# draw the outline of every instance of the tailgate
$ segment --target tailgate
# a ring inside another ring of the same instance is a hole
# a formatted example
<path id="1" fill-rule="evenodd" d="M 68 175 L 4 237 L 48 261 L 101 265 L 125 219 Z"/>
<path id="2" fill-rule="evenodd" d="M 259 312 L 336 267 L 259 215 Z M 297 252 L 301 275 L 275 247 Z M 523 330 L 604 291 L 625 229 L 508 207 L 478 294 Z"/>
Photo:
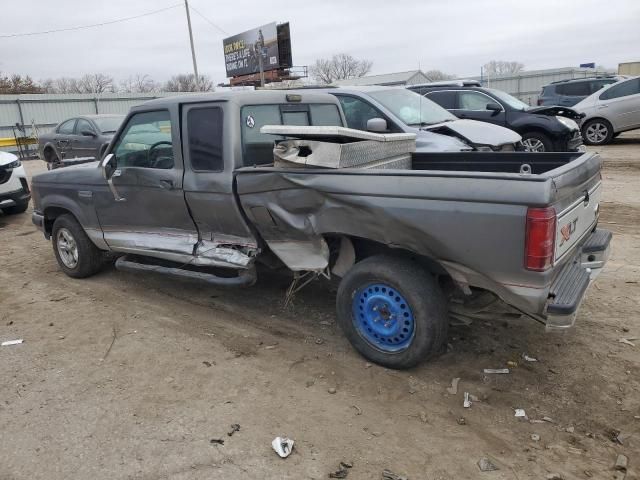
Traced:
<path id="1" fill-rule="evenodd" d="M 558 214 L 557 221 L 555 256 L 556 261 L 560 260 L 566 253 L 572 250 L 573 246 L 592 230 L 597 221 L 599 212 L 599 203 L 601 198 L 602 186 L 601 181 L 593 188 L 585 193 L 568 208 Z"/>

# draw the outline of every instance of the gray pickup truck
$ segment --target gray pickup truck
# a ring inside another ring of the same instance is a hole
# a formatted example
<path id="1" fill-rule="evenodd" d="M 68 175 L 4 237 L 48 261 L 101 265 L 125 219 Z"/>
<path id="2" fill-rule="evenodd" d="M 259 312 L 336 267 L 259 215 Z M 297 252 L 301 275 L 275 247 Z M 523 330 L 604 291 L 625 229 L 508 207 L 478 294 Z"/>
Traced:
<path id="1" fill-rule="evenodd" d="M 293 273 L 292 291 L 315 277 L 338 277 L 337 321 L 354 347 L 368 359 L 391 368 L 407 368 L 441 351 L 447 337 L 449 303 L 491 294 L 517 311 L 556 329 L 570 328 L 591 280 L 607 261 L 611 233 L 596 228 L 601 190 L 601 159 L 594 153 L 461 152 L 457 153 L 413 153 L 410 169 L 390 169 L 282 167 L 274 164 L 274 136 L 260 132 L 264 125 L 345 125 L 337 99 L 325 93 L 258 92 L 219 93 L 154 100 L 132 109 L 112 141 L 102 161 L 43 173 L 33 178 L 34 222 L 51 241 L 59 266 L 69 277 L 86 277 L 97 272 L 115 252 L 117 269 L 150 272 L 230 286 L 252 286 L 262 268 L 286 268 Z"/>

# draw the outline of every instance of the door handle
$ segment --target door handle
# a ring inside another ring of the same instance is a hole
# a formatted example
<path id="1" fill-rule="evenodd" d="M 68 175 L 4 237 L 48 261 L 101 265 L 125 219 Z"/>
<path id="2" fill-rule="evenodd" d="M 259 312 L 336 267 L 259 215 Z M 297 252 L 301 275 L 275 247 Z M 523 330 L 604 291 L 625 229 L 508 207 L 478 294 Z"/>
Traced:
<path id="1" fill-rule="evenodd" d="M 172 180 L 168 180 L 164 179 L 159 182 L 161 188 L 165 189 L 170 190 L 174 188 L 174 184 Z"/>

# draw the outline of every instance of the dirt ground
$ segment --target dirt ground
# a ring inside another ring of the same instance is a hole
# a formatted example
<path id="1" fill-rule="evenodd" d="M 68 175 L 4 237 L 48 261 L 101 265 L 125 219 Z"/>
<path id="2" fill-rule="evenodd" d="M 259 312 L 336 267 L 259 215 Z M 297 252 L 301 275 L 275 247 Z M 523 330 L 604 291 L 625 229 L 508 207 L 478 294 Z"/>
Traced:
<path id="1" fill-rule="evenodd" d="M 0 218 L 0 340 L 23 338 L 25 344 L 0 348 L 0 479 L 323 479 L 343 461 L 353 463 L 348 479 L 379 479 L 384 468 L 412 479 L 544 479 L 555 473 L 564 479 L 614 479 L 614 462 L 619 453 L 629 456 L 628 480 L 640 476 L 640 135 L 626 135 L 601 150 L 605 163 L 601 225 L 614 231 L 612 256 L 604 272 L 590 290 L 572 334 L 549 335 L 534 321 L 479 322 L 450 329 L 450 352 L 411 371 L 398 372 L 367 364 L 350 346 L 335 325 L 334 292 L 320 283 L 303 290 L 289 309 L 282 306 L 288 278 L 269 274 L 248 290 L 226 290 L 119 272 L 111 268 L 86 281 L 69 279 L 58 268 L 50 245 L 34 228 L 29 214 Z M 295 439 L 294 454 L 283 460 L 272 451 L 271 440 L 278 435 Z M 483 368 L 504 368 L 509 360 L 519 362 L 509 375 L 483 376 Z M 481 473 L 476 462 L 489 457 L 500 470 Z M 479 397 L 469 410 L 462 407 L 464 391 Z M 40 161 L 25 162 L 30 175 L 44 170 Z M 457 395 L 446 393 L 453 377 L 461 377 Z M 529 421 L 514 417 L 514 408 L 525 409 Z M 522 361 L 523 352 L 540 360 L 534 364 Z M 237 423 L 241 429 L 229 437 L 230 426 Z M 618 341 L 635 337 L 635 347 Z M 212 444 L 212 439 L 224 439 L 224 445 Z M 554 421 L 537 423 L 545 416 Z"/>

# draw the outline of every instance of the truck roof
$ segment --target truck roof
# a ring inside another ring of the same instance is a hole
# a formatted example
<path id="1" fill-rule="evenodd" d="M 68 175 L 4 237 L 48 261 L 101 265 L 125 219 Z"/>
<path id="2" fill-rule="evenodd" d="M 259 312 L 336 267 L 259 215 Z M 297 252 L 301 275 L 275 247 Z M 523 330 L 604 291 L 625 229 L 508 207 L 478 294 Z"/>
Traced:
<path id="1" fill-rule="evenodd" d="M 254 91 L 233 91 L 202 93 L 198 93 L 153 99 L 141 105 L 132 108 L 132 112 L 139 109 L 148 109 L 149 106 L 158 107 L 167 107 L 181 104 L 211 102 L 222 101 L 231 101 L 239 105 L 252 104 L 276 104 L 299 103 L 310 103 L 337 104 L 338 102 L 335 97 L 327 93 L 322 92 L 300 91 L 295 92 L 284 90 L 271 91 L 261 90 Z M 302 98 L 298 100 L 292 99 L 292 95 L 299 96 Z"/>

